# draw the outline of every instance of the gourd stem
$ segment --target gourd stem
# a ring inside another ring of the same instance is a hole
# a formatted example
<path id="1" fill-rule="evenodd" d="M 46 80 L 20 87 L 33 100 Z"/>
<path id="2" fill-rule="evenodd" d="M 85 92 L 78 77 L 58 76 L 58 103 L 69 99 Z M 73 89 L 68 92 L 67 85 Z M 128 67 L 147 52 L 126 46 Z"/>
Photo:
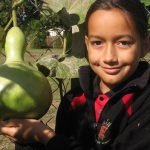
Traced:
<path id="1" fill-rule="evenodd" d="M 19 1 L 15 1 L 12 7 L 12 8 L 16 8 L 18 6 L 22 3 L 23 3 L 24 0 L 17 0 Z"/>
<path id="2" fill-rule="evenodd" d="M 13 25 L 14 27 L 17 26 L 17 21 L 16 8 L 13 8 L 12 13 Z"/>
<path id="3" fill-rule="evenodd" d="M 12 13 L 13 25 L 14 27 L 17 26 L 17 13 L 16 12 L 17 6 L 18 6 L 25 0 L 18 0 L 20 1 L 15 1 L 12 6 Z"/>

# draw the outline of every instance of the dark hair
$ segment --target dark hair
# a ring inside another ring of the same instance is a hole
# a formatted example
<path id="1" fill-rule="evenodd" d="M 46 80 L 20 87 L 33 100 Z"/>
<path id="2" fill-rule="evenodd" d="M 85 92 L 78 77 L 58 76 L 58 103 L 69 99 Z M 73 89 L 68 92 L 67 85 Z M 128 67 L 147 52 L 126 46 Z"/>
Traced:
<path id="1" fill-rule="evenodd" d="M 96 0 L 90 7 L 87 13 L 85 20 L 86 30 L 86 34 L 88 34 L 88 23 L 89 19 L 92 14 L 93 13 L 97 10 L 105 9 L 118 8 L 125 12 L 129 13 L 129 14 L 132 18 L 136 26 L 137 30 L 142 38 L 144 38 L 148 36 L 148 12 L 145 7 L 143 3 L 140 2 L 140 0 Z"/>

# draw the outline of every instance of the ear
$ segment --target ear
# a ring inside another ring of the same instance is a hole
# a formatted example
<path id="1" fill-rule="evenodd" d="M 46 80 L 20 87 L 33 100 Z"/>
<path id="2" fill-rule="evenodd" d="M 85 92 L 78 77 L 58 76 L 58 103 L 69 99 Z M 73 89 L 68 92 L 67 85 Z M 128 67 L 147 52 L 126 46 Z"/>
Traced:
<path id="1" fill-rule="evenodd" d="M 150 36 L 148 36 L 144 41 L 143 39 L 143 42 L 142 51 L 143 49 L 142 53 L 142 57 L 144 57 L 149 51 L 150 53 Z"/>

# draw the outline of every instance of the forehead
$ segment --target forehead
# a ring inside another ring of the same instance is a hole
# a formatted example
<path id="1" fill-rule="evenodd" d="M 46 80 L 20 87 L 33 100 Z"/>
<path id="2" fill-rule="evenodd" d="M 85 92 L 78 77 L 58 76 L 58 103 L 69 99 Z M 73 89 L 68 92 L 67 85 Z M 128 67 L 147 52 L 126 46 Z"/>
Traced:
<path id="1" fill-rule="evenodd" d="M 93 13 L 91 15 L 88 22 L 88 32 L 89 34 L 94 32 L 97 33 L 106 33 L 107 30 L 111 35 L 111 33 L 115 34 L 114 33 L 124 32 L 128 33 L 129 32 L 130 34 L 137 35 L 137 31 L 133 20 L 131 16 L 126 12 L 123 11 L 118 8 L 112 8 L 114 9 L 110 9 L 104 10 L 106 9 L 98 10 L 97 10 Z"/>

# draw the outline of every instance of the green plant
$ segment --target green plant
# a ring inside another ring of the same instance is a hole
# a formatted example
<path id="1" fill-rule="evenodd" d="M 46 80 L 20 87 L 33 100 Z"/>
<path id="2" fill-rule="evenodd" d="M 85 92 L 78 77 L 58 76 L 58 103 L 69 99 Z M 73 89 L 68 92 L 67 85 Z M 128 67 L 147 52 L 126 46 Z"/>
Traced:
<path id="1" fill-rule="evenodd" d="M 48 69 L 50 73 L 46 75 L 54 79 L 58 85 L 60 92 L 60 96 L 61 98 L 63 94 L 65 94 L 67 88 L 64 84 L 65 80 L 69 80 L 71 83 L 74 79 L 78 78 L 78 68 L 83 65 L 87 65 L 88 63 L 85 57 L 86 56 L 82 57 L 80 54 L 77 56 L 76 54 L 84 50 L 83 43 L 84 43 L 83 39 L 83 35 L 78 35 L 73 33 L 73 26 L 77 26 L 78 30 L 80 30 L 80 34 L 84 32 L 83 26 L 82 25 L 84 22 L 85 15 L 87 10 L 90 5 L 94 0 L 73 0 L 75 1 L 69 0 L 44 0 L 45 3 L 43 7 L 45 10 L 47 7 L 51 9 L 56 13 L 58 14 L 60 23 L 56 24 L 63 29 L 64 29 L 63 42 L 63 50 L 61 54 L 49 56 L 44 57 L 39 60 L 36 64 L 38 68 L 41 72 L 43 72 Z"/>
<path id="2" fill-rule="evenodd" d="M 85 16 L 89 6 L 90 6 L 91 3 L 95 1 L 96 0 L 73 0 L 75 1 L 69 0 L 44 0 L 45 4 L 46 2 L 46 7 L 48 4 L 48 7 L 58 14 L 62 23 L 61 29 L 62 27 L 64 30 L 64 34 L 63 38 L 64 38 L 63 55 L 68 54 L 68 52 L 71 52 L 72 48 L 72 26 L 74 25 L 78 25 L 83 23 L 84 21 Z"/>
<path id="3" fill-rule="evenodd" d="M 12 16 L 13 26 L 7 33 L 5 44 L 5 46 L 6 60 L 4 64 L 0 66 L 0 108 L 1 106 L 0 113 L 0 118 L 6 119 L 11 117 L 20 118 L 39 118 L 43 116 L 48 110 L 50 106 L 52 101 L 52 97 L 51 88 L 48 81 L 44 76 L 42 73 L 41 73 L 36 69 L 26 64 L 23 59 L 24 59 L 25 45 L 25 37 L 22 31 L 17 25 L 16 8 L 24 1 L 22 0 L 18 1 L 12 1 L 14 2 L 12 8 Z"/>

